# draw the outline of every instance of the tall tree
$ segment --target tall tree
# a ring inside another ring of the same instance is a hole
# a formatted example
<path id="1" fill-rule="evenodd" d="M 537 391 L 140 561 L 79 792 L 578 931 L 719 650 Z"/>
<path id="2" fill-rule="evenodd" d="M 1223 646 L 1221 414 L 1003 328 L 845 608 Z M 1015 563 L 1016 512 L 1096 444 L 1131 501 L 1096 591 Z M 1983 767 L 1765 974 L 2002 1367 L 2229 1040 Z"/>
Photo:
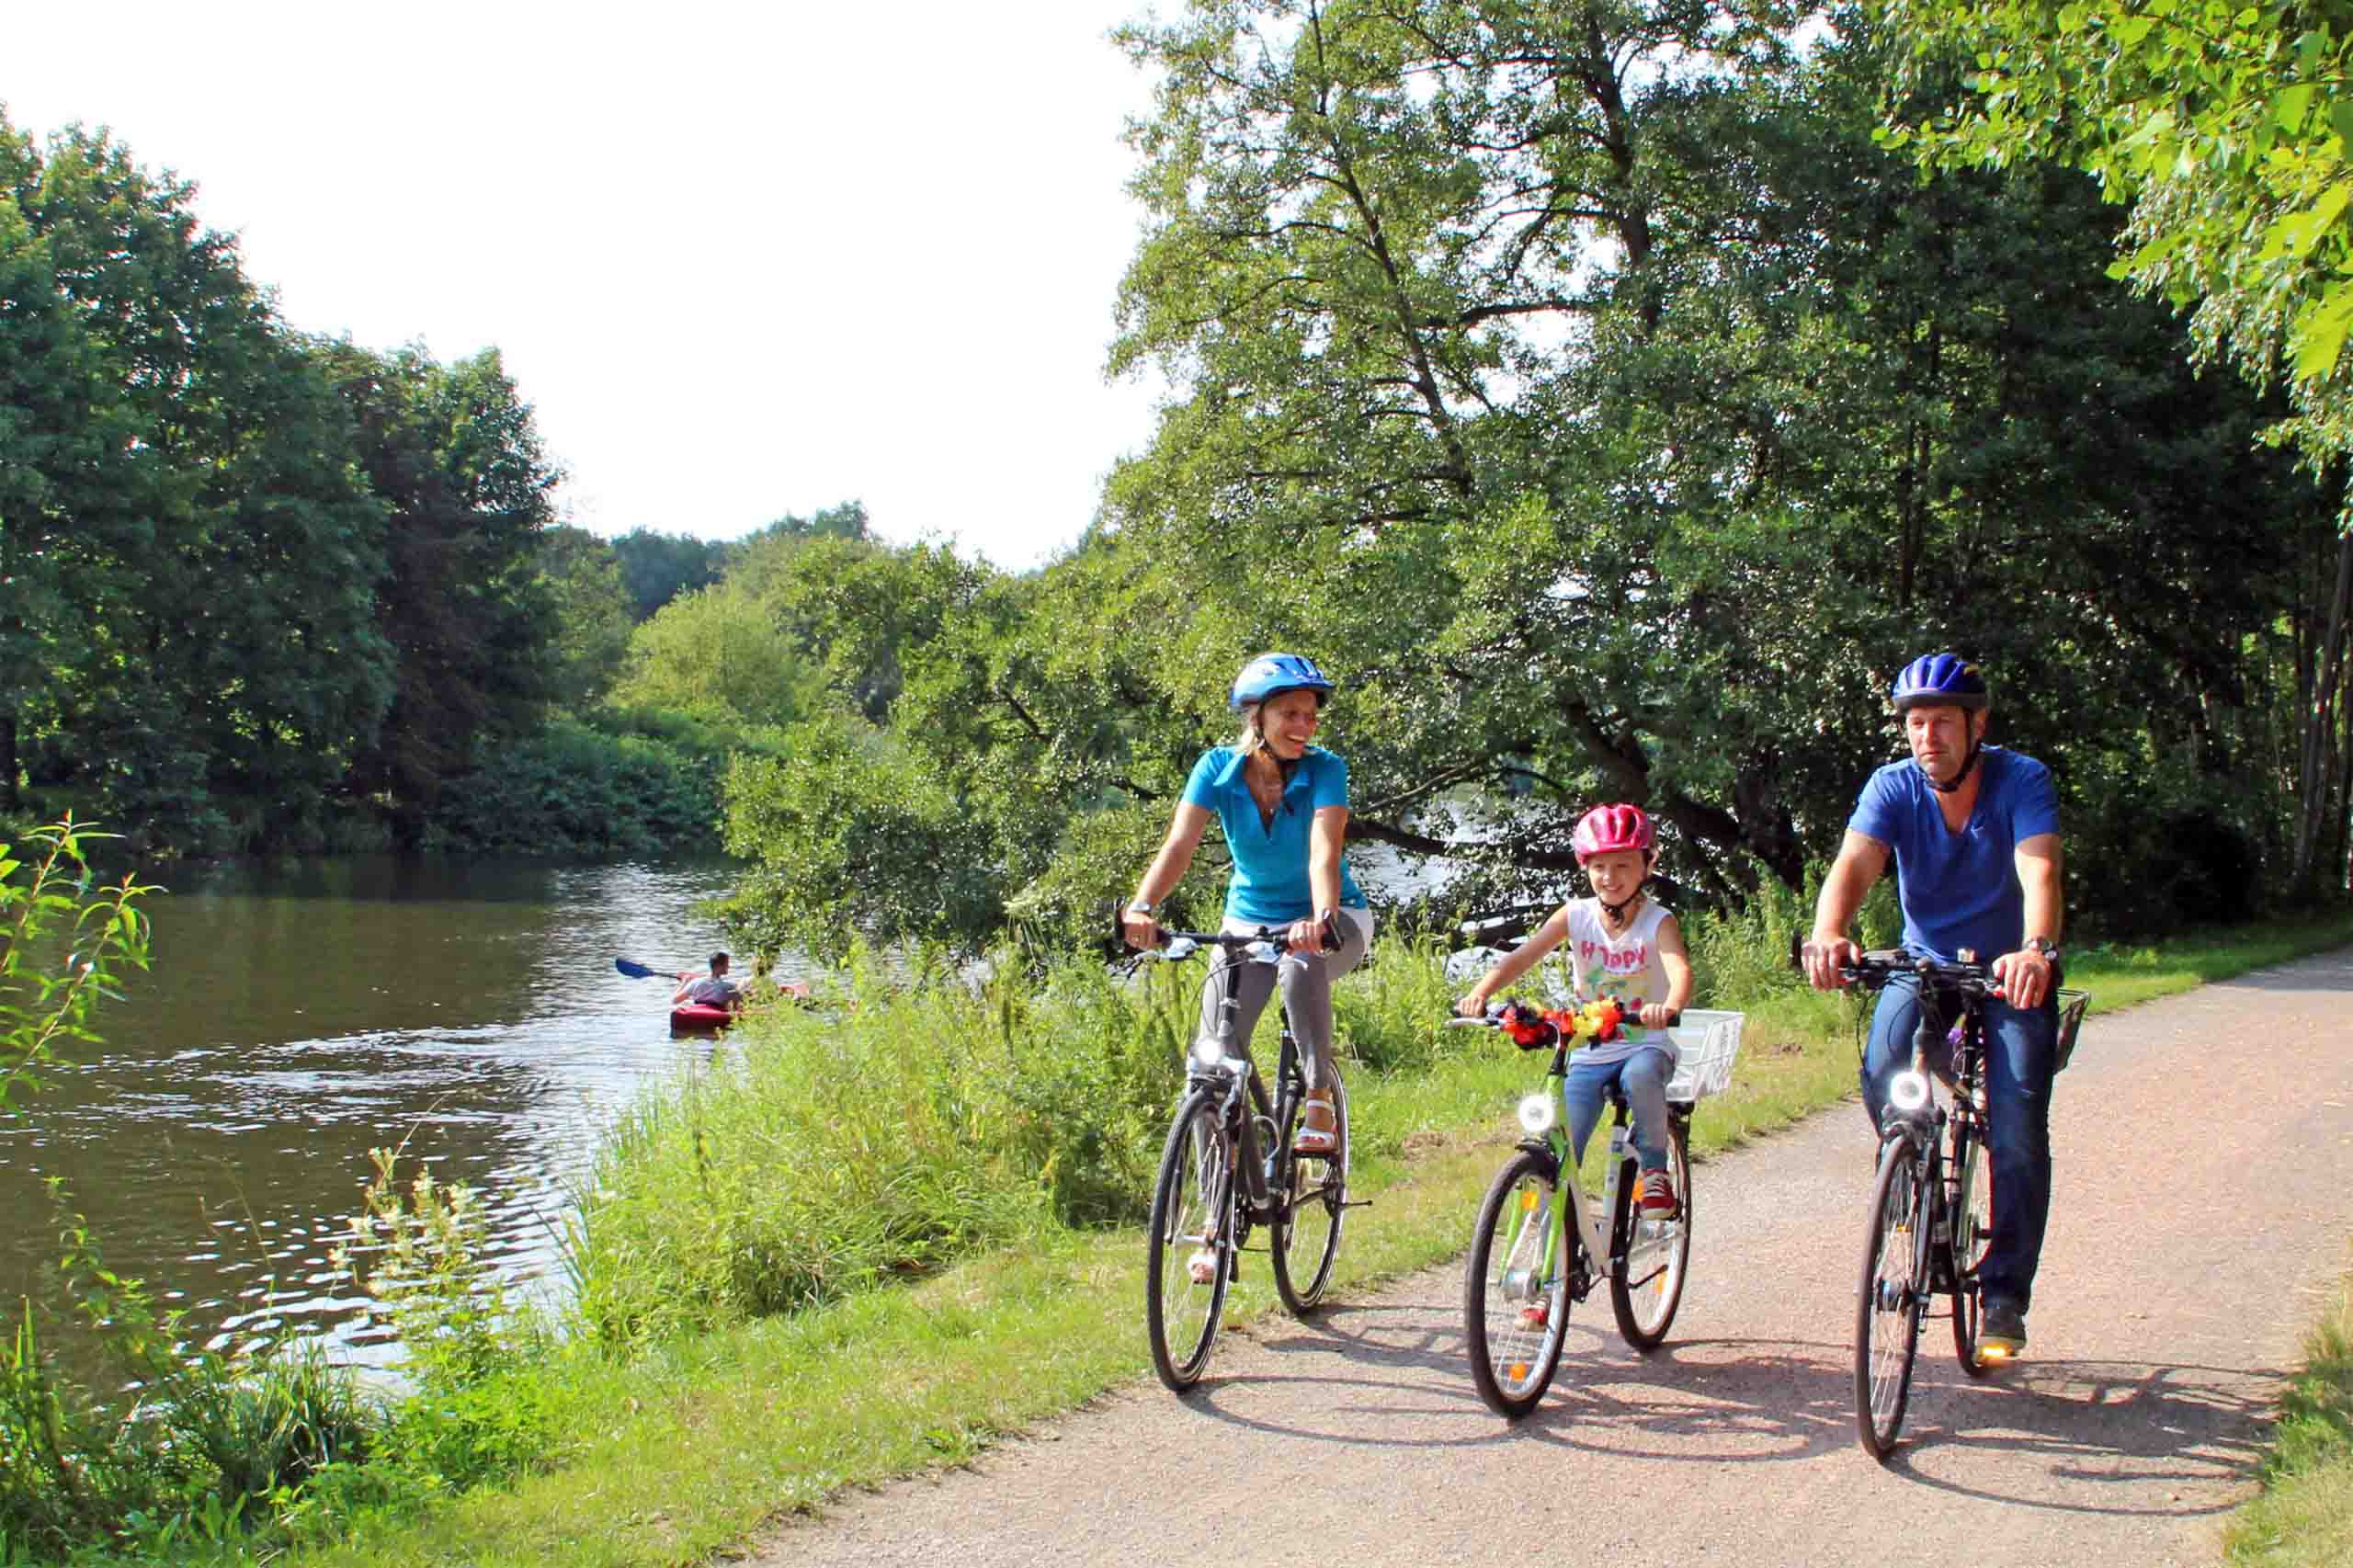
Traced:
<path id="1" fill-rule="evenodd" d="M 2353 59 L 2353 17 L 2339 7 L 2280 0 L 2237 6 L 2162 0 L 1886 0 L 1886 15 L 1913 45 L 1912 85 L 1929 87 L 1898 102 L 1895 142 L 1914 142 L 1931 166 L 2057 158 L 2095 173 L 2112 198 L 2132 206 L 2115 269 L 2142 287 L 2192 306 L 2195 357 L 2230 359 L 2261 386 L 2283 386 L 2294 410 L 2272 433 L 2301 447 L 2316 472 L 2341 479 L 2353 447 L 2353 368 L 2342 351 L 2353 316 L 2353 105 L 2343 90 Z M 2318 844 L 2332 817 L 2332 748 L 2347 662 L 2348 615 L 2353 615 L 2353 491 L 2346 491 L 2343 537 L 2314 596 L 2318 631 L 2303 668 L 2291 879 L 2301 886 L 2314 879 Z M 1933 90 L 1957 62 L 1971 62 L 1966 96 Z"/>
<path id="2" fill-rule="evenodd" d="M 553 519 L 550 494 L 560 475 L 544 455 L 529 405 L 522 401 L 494 348 L 444 367 L 418 347 L 381 355 L 341 342 L 319 346 L 357 422 L 360 467 L 389 511 L 383 571 L 376 585 L 377 621 L 395 652 L 395 692 L 379 738 L 355 760 L 349 782 L 356 793 L 387 802 L 398 823 L 416 826 L 445 778 L 472 766 L 485 743 L 530 729 L 551 695 L 557 619 L 546 582 L 538 570 L 540 531 Z"/>
<path id="3" fill-rule="evenodd" d="M 199 226 L 190 185 L 141 169 L 119 143 L 71 128 L 40 149 L 0 119 L 0 269 L 8 277 L 0 353 L 0 626 L 8 674 L 0 676 L 0 768 L 12 790 L 20 767 L 166 844 L 219 850 L 273 835 L 372 732 L 388 693 L 389 652 L 373 632 L 370 591 L 382 517 L 351 465 L 347 422 L 324 381 L 241 271 L 233 240 Z"/>

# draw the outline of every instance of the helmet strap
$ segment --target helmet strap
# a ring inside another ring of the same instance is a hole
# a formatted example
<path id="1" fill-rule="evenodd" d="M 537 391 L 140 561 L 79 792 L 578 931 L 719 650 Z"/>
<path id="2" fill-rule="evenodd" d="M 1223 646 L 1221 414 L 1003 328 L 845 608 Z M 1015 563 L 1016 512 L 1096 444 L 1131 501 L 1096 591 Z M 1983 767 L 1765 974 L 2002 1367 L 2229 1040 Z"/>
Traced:
<path id="1" fill-rule="evenodd" d="M 1641 901 L 1647 880 L 1646 874 L 1643 881 L 1626 899 L 1616 904 L 1612 904 L 1602 899 L 1597 892 L 1596 901 L 1604 911 L 1610 925 L 1616 927 L 1623 923 L 1627 910 Z"/>
<path id="2" fill-rule="evenodd" d="M 1923 769 L 1923 776 L 1932 790 L 1941 794 L 1952 793 L 1962 787 L 1978 760 L 1982 748 L 1981 744 L 1972 737 L 1969 750 L 1961 765 L 1949 783 L 1938 783 Z"/>

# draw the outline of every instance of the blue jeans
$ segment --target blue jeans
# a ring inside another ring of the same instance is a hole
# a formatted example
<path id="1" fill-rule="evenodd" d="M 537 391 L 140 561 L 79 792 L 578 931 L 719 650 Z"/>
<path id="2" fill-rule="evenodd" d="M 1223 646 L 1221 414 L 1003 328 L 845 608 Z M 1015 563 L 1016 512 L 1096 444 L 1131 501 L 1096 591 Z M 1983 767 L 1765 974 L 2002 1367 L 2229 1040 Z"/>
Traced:
<path id="1" fill-rule="evenodd" d="M 2050 1099 L 2055 1070 L 2057 1008 L 2055 996 L 2029 1012 L 1992 998 L 1985 1005 L 1987 1043 L 1985 1070 L 1990 1165 L 1993 1186 L 1993 1231 L 1979 1274 L 1986 1301 L 2028 1309 L 2047 1226 L 2052 1186 Z M 1874 1130 L 1878 1129 L 1892 1077 L 1907 1066 L 1921 1009 L 1917 984 L 1908 977 L 1900 977 L 1883 988 L 1874 1012 L 1860 1073 L 1862 1096 Z M 1928 1055 L 1930 1067 L 1949 1071 L 1951 1049 L 1939 1029 Z"/>
<path id="2" fill-rule="evenodd" d="M 1625 1060 L 1591 1066 L 1574 1058 L 1563 1077 L 1563 1094 L 1574 1160 L 1581 1162 L 1587 1141 L 1599 1121 L 1608 1087 L 1614 1082 L 1621 1087 L 1629 1105 L 1633 1142 L 1641 1169 L 1662 1170 L 1667 1167 L 1666 1144 L 1667 1108 L 1664 1090 L 1674 1065 L 1666 1050 L 1644 1046 Z"/>

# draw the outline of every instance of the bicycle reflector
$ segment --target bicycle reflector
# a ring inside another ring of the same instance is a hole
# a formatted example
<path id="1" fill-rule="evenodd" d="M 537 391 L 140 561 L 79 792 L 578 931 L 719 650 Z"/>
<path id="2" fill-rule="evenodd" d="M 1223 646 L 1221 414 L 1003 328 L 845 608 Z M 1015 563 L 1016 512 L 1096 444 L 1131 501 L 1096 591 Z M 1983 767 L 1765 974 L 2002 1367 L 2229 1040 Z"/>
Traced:
<path id="1" fill-rule="evenodd" d="M 1518 1118 L 1525 1131 L 1532 1137 L 1541 1137 L 1547 1134 L 1557 1122 L 1559 1116 L 1558 1103 L 1554 1096 L 1548 1092 L 1530 1094 L 1520 1101 L 1518 1109 Z"/>
<path id="2" fill-rule="evenodd" d="M 1925 1074 L 1915 1071 L 1905 1070 L 1894 1077 L 1890 1085 L 1890 1103 L 1898 1109 L 1907 1113 L 1918 1111 L 1927 1104 L 1929 1094 L 1928 1081 Z"/>

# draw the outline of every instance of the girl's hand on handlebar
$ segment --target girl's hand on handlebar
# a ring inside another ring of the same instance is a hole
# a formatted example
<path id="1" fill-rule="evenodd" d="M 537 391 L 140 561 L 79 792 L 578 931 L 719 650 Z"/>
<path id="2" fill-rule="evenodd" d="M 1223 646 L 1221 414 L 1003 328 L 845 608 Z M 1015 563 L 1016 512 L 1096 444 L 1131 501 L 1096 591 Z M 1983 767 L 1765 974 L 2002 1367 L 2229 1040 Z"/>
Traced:
<path id="1" fill-rule="evenodd" d="M 1679 1010 L 1658 1002 L 1646 1002 L 1639 1007 L 1635 1019 L 1643 1028 L 1663 1029 L 1672 1026 L 1680 1017 Z"/>
<path id="2" fill-rule="evenodd" d="M 1486 1017 L 1488 1005 L 1485 998 L 1473 992 L 1463 996 L 1456 1005 L 1454 1010 L 1457 1015 L 1462 1017 L 1483 1019 Z"/>

